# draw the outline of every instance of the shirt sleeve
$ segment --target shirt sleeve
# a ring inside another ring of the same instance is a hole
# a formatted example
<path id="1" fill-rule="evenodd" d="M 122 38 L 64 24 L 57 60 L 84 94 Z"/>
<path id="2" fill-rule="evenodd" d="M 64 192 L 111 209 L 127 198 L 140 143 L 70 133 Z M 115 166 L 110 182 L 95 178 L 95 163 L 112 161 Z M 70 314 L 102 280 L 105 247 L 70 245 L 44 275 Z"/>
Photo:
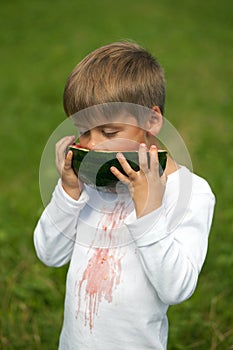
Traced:
<path id="1" fill-rule="evenodd" d="M 45 209 L 41 217 L 38 222 L 34 232 L 34 244 L 38 258 L 46 265 L 58 267 L 64 265 L 70 260 L 75 242 L 77 221 L 80 211 L 85 205 L 89 197 L 84 189 L 78 201 L 73 199 L 63 190 L 60 179 L 59 180 L 52 197 L 51 201 Z"/>
<path id="2" fill-rule="evenodd" d="M 181 222 L 172 230 L 169 229 L 167 214 L 164 206 L 143 217 L 136 219 L 135 213 L 130 215 L 125 222 L 138 248 L 142 265 L 147 276 L 162 301 L 166 304 L 170 305 L 179 303 L 190 297 L 195 289 L 200 271 L 204 262 L 207 253 L 208 237 L 212 220 L 215 201 L 214 195 L 212 193 L 193 194 L 185 214 Z"/>

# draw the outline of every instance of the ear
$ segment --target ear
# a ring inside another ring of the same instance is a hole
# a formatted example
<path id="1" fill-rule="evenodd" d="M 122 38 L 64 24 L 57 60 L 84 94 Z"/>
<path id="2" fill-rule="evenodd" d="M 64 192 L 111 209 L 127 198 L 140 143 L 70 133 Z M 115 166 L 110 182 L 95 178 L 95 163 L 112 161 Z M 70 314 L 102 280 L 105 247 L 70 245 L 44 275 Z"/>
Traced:
<path id="1" fill-rule="evenodd" d="M 163 117 L 159 107 L 157 106 L 153 106 L 151 110 L 151 112 L 147 121 L 147 132 L 154 136 L 156 136 L 160 131 L 162 127 L 163 123 Z"/>

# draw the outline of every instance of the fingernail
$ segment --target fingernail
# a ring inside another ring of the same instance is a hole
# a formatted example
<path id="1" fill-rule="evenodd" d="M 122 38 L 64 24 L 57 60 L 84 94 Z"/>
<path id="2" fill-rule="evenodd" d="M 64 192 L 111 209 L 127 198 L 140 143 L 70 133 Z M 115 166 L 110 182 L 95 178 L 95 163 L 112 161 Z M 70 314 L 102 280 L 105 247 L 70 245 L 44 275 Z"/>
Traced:
<path id="1" fill-rule="evenodd" d="M 67 155 L 68 160 L 71 156 L 72 152 L 70 149 L 67 154 Z"/>
<path id="2" fill-rule="evenodd" d="M 140 146 L 141 149 L 147 150 L 147 145 L 145 143 L 141 143 Z"/>
<path id="3" fill-rule="evenodd" d="M 121 152 L 120 153 L 119 151 L 116 155 L 117 158 L 122 158 L 123 160 L 124 156 Z"/>

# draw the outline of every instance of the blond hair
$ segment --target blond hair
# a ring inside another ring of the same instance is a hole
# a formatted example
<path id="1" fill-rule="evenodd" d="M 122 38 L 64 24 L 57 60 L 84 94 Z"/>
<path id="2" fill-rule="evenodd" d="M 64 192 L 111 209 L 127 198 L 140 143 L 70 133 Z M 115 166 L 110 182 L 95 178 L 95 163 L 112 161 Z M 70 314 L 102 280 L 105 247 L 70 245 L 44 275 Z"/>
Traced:
<path id="1" fill-rule="evenodd" d="M 99 48 L 88 55 L 74 68 L 67 80 L 64 91 L 63 99 L 64 109 L 67 115 L 70 116 L 83 109 L 99 104 L 111 102 L 125 102 L 137 104 L 151 108 L 157 104 L 163 114 L 164 110 L 165 96 L 165 81 L 163 69 L 152 55 L 143 48 L 134 43 L 128 42 L 117 42 Z"/>

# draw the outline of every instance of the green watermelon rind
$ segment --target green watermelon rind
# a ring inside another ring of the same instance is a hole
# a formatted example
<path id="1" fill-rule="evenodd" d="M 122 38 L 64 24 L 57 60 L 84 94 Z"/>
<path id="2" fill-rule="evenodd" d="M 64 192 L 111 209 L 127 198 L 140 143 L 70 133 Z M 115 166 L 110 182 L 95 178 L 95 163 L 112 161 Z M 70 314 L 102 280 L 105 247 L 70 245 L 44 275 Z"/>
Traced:
<path id="1" fill-rule="evenodd" d="M 114 176 L 110 170 L 110 166 L 115 166 L 119 171 L 126 175 L 116 157 L 117 152 L 113 151 L 104 151 L 94 150 L 90 151 L 86 149 L 71 145 L 68 149 L 73 151 L 72 163 L 72 167 L 74 171 L 81 181 L 89 185 L 93 185 L 97 187 L 114 187 L 119 180 Z M 139 170 L 138 152 L 134 151 L 124 151 L 122 152 L 130 165 L 135 171 Z M 167 156 L 167 150 L 158 150 L 158 154 L 160 166 L 159 170 L 160 176 L 162 175 L 164 170 L 166 166 Z M 86 158 L 84 163 L 82 163 L 84 158 Z"/>

